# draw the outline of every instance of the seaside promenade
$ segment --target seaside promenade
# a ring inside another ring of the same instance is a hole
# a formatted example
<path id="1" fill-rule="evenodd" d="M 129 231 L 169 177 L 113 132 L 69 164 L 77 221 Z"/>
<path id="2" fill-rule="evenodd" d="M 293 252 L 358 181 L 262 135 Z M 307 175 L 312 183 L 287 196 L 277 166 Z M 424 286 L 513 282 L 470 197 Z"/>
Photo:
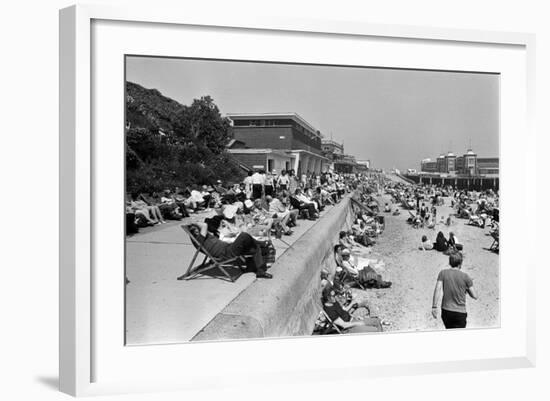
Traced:
<path id="1" fill-rule="evenodd" d="M 201 220 L 214 214 L 214 211 L 196 213 L 180 221 L 143 229 L 137 234 L 127 238 L 126 247 L 126 274 L 130 282 L 126 287 L 126 345 L 163 344 L 190 341 L 230 303 L 257 280 L 254 273 L 243 273 L 234 283 L 207 276 L 201 276 L 188 281 L 175 279 L 187 269 L 195 251 L 188 236 L 179 226 Z M 285 251 L 311 229 L 315 227 L 333 207 L 326 207 L 317 221 L 299 220 L 292 236 L 283 236 L 281 240 L 272 238 L 278 260 Z M 270 283 L 284 279 L 277 271 L 277 267 L 273 267 L 270 271 L 274 276 Z"/>

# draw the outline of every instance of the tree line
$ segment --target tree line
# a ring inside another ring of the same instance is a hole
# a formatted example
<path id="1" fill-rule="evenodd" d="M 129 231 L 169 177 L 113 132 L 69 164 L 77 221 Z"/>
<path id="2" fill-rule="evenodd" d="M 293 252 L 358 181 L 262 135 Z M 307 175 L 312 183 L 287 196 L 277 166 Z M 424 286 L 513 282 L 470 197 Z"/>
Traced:
<path id="1" fill-rule="evenodd" d="M 214 183 L 219 179 L 225 181 L 240 181 L 245 173 L 234 158 L 226 150 L 226 146 L 231 137 L 230 119 L 223 117 L 211 96 L 204 96 L 199 99 L 194 99 L 191 105 L 183 105 L 162 95 L 158 90 L 145 88 L 132 82 L 126 82 L 126 192 L 153 192 L 176 187 L 184 188 L 196 184 L 201 185 Z"/>

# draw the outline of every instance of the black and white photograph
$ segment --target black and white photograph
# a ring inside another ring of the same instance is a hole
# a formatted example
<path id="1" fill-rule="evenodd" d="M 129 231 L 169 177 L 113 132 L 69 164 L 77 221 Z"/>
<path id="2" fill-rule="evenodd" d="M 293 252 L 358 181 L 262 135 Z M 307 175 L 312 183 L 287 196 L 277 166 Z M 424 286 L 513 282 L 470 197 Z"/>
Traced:
<path id="1" fill-rule="evenodd" d="M 498 328 L 500 324 L 499 211 L 499 73 L 418 70 L 349 66 L 257 62 L 236 60 L 189 59 L 127 55 L 125 62 L 126 228 L 125 293 L 126 345 L 137 345 L 298 336 Z"/>

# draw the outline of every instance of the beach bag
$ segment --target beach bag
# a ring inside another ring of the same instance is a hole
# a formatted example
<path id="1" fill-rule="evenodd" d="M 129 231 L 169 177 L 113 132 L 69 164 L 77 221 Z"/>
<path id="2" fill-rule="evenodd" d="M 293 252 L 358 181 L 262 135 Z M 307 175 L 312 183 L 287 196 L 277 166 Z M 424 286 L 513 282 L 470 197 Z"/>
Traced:
<path id="1" fill-rule="evenodd" d="M 266 240 L 264 241 L 260 241 L 260 246 L 263 259 L 266 264 L 272 264 L 275 262 L 276 256 L 276 250 L 271 240 Z"/>

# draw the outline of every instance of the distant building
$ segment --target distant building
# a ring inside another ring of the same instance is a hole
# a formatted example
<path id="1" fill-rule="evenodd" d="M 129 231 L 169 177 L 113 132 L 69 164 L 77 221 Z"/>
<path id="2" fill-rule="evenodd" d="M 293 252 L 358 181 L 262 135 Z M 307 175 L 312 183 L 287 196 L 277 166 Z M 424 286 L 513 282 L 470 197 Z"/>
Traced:
<path id="1" fill-rule="evenodd" d="M 231 113 L 226 116 L 233 121 L 232 135 L 235 142 L 228 147 L 228 151 L 234 155 L 239 161 L 253 169 L 277 170 L 278 173 L 283 167 L 287 170 L 294 169 L 298 175 L 309 172 L 319 173 L 328 168 L 330 160 L 323 155 L 322 142 L 322 136 L 320 132 L 296 113 L 251 113 L 243 114 Z"/>
<path id="2" fill-rule="evenodd" d="M 485 158 L 481 158 L 471 149 L 469 149 L 463 156 L 456 156 L 454 153 L 450 152 L 445 155 L 440 155 L 435 162 L 430 159 L 425 159 L 421 161 L 421 171 L 425 173 L 439 173 L 453 176 L 454 175 L 475 177 L 476 176 L 495 176 L 499 174 L 499 157 Z"/>
<path id="3" fill-rule="evenodd" d="M 477 158 L 477 168 L 478 174 L 485 175 L 499 175 L 499 158 L 493 157 L 495 158 Z"/>
<path id="4" fill-rule="evenodd" d="M 343 155 L 344 151 L 344 147 L 343 144 L 341 144 L 331 139 L 322 139 L 322 151 L 324 155 L 328 158 L 332 158 L 332 156 L 334 156 Z"/>
<path id="5" fill-rule="evenodd" d="M 432 160 L 428 158 L 421 161 L 421 169 L 419 169 L 423 172 L 434 173 L 438 172 L 437 161 L 432 161 Z"/>

